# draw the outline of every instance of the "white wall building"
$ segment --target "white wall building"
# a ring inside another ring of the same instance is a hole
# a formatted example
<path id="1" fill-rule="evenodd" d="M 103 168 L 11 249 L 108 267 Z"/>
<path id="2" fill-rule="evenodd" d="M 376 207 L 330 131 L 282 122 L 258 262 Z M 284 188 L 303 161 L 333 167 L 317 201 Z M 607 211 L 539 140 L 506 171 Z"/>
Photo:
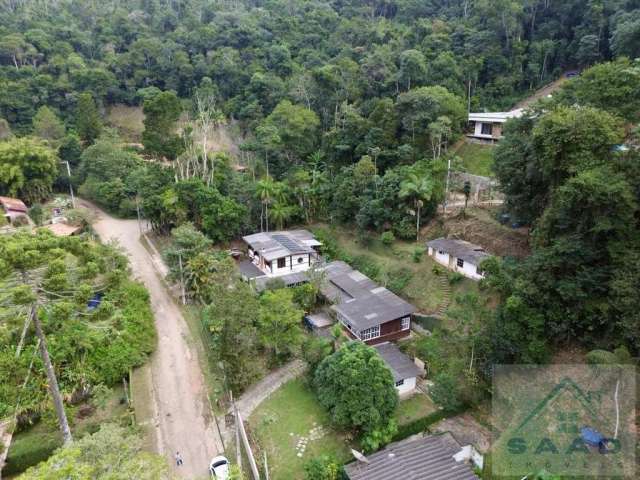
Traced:
<path id="1" fill-rule="evenodd" d="M 424 370 L 420 368 L 394 344 L 389 342 L 376 345 L 374 347 L 392 373 L 399 396 L 403 398 L 414 394 L 416 389 L 417 378 L 424 375 Z"/>
<path id="2" fill-rule="evenodd" d="M 262 232 L 242 237 L 248 247 L 247 251 L 250 262 L 264 275 L 273 278 L 307 271 L 319 258 L 317 248 L 322 244 L 307 230 L 292 230 L 290 231 Z"/>
<path id="3" fill-rule="evenodd" d="M 512 118 L 519 118 L 523 112 L 522 108 L 507 112 L 487 112 L 469 113 L 468 120 L 472 127 L 472 132 L 467 135 L 470 137 L 493 141 L 499 140 L 502 136 L 503 123 Z"/>
<path id="4" fill-rule="evenodd" d="M 441 238 L 427 242 L 428 255 L 432 257 L 435 261 L 444 266 L 450 270 L 460 273 L 466 277 L 476 280 L 484 278 L 484 273 L 480 267 L 481 262 L 490 256 L 482 247 L 463 240 Z"/>

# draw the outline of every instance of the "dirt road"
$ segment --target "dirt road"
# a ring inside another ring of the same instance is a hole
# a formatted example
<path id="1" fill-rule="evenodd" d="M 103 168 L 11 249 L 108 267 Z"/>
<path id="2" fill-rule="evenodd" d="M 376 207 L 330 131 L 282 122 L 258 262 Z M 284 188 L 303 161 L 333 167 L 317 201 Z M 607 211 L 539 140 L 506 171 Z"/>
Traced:
<path id="1" fill-rule="evenodd" d="M 116 239 L 128 254 L 134 276 L 145 284 L 150 293 L 158 336 L 157 349 L 151 359 L 151 391 L 148 396 L 153 402 L 151 410 L 154 414 L 156 451 L 167 457 L 180 477 L 192 479 L 206 478 L 209 460 L 222 451 L 222 444 L 216 429 L 207 398 L 205 380 L 198 361 L 189 330 L 180 310 L 166 290 L 153 264 L 160 262 L 139 242 L 140 234 L 137 221 L 116 219 L 86 203 L 98 215 L 93 227 L 104 242 Z M 184 460 L 184 466 L 176 467 L 174 458 L 176 451 L 180 452 Z"/>

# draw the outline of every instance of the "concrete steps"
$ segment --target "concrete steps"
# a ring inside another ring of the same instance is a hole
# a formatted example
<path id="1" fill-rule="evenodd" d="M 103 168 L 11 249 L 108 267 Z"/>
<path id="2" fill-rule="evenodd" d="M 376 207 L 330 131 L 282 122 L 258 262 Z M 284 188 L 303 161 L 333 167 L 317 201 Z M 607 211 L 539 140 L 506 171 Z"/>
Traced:
<path id="1" fill-rule="evenodd" d="M 451 303 L 452 291 L 446 274 L 439 274 L 439 280 L 441 285 L 441 289 L 443 293 L 443 299 L 438 307 L 435 312 L 436 315 L 443 315 Z"/>

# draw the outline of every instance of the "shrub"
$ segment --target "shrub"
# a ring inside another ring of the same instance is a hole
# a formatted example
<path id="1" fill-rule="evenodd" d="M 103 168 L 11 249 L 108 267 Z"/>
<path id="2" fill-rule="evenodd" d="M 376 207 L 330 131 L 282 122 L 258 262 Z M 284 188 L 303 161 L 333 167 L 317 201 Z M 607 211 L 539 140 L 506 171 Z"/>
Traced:
<path id="1" fill-rule="evenodd" d="M 464 279 L 464 275 L 458 272 L 452 272 L 449 276 L 448 280 L 450 285 L 454 285 L 459 283 Z"/>
<path id="2" fill-rule="evenodd" d="M 383 233 L 382 232 L 380 239 L 383 244 L 387 246 L 391 246 L 394 242 L 395 240 L 395 236 L 392 231 L 387 231 Z"/>
<path id="3" fill-rule="evenodd" d="M 410 270 L 405 267 L 401 267 L 393 270 L 388 273 L 388 278 L 387 287 L 396 294 L 400 294 L 404 290 L 411 280 L 413 276 L 413 274 Z"/>
<path id="4" fill-rule="evenodd" d="M 351 259 L 351 264 L 354 269 L 358 270 L 373 280 L 378 279 L 381 270 L 380 267 L 371 256 L 365 254 L 361 254 L 356 256 Z"/>
<path id="5" fill-rule="evenodd" d="M 445 418 L 462 413 L 466 410 L 466 406 L 462 406 L 456 410 L 449 410 L 443 409 L 432 413 L 424 417 L 417 419 L 412 422 L 399 426 L 397 431 L 391 441 L 396 442 L 407 438 L 413 435 L 421 433 L 427 430 L 427 428 Z"/>
<path id="6" fill-rule="evenodd" d="M 37 225 L 41 225 L 43 220 L 44 214 L 42 206 L 38 203 L 36 203 L 29 209 L 28 214 L 32 221 Z"/>
<path id="7" fill-rule="evenodd" d="M 441 275 L 441 274 L 445 273 L 443 268 L 438 265 L 434 265 L 432 268 L 432 273 L 437 276 Z"/>
<path id="8" fill-rule="evenodd" d="M 412 258 L 415 263 L 420 263 L 425 252 L 424 248 L 420 247 L 418 247 L 413 251 L 412 256 Z"/>
<path id="9" fill-rule="evenodd" d="M 28 431 L 23 434 L 17 434 L 12 443 L 8 453 L 6 466 L 3 468 L 2 473 L 7 476 L 16 475 L 45 460 L 52 455 L 55 450 L 61 446 L 61 441 L 57 433 L 33 433 Z"/>
<path id="10" fill-rule="evenodd" d="M 320 457 L 309 460 L 304 466 L 305 474 L 305 480 L 337 480 L 341 478 L 342 466 L 333 458 L 325 455 Z"/>

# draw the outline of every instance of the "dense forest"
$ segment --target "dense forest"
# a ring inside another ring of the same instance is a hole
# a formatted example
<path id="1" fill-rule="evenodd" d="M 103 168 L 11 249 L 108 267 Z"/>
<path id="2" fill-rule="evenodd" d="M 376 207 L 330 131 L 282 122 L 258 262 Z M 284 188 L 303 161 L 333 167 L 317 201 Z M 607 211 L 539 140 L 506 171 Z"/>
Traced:
<path id="1" fill-rule="evenodd" d="M 550 82 L 562 79 L 562 86 L 504 126 L 504 137 L 491 153 L 491 168 L 505 202 L 495 216 L 508 215 L 529 230 L 526 258 L 492 257 L 481 266 L 487 277 L 473 293 L 457 299 L 448 314 L 463 335 L 439 332 L 410 347 L 432 367 L 434 401 L 451 413 L 489 398 L 492 366 L 501 363 L 545 363 L 566 345 L 596 351 L 598 358 L 627 358 L 640 352 L 640 129 L 640 0 L 181 0 L 92 1 L 0 0 L 0 194 L 24 199 L 33 219 L 55 192 L 74 191 L 116 216 L 133 218 L 139 213 L 168 246 L 163 252 L 171 281 L 186 283 L 186 299 L 200 309 L 203 332 L 225 369 L 225 383 L 239 393 L 267 371 L 301 354 L 313 370 L 327 357 L 343 363 L 339 329 L 333 338 L 308 342 L 298 319 L 318 301 L 319 278 L 292 289 L 274 288 L 259 296 L 235 275 L 235 264 L 223 253 L 241 234 L 299 226 L 314 228 L 328 258 L 343 260 L 400 295 L 412 274 L 405 268 L 383 273 L 366 255 L 349 255 L 331 235 L 331 225 L 345 229 L 363 251 L 374 239 L 399 257 L 394 244 L 410 245 L 416 265 L 424 254 L 425 226 L 445 222 L 438 211 L 446 200 L 448 166 L 461 167 L 452 147 L 464 137 L 468 111 L 505 111 Z M 13 359 L 26 309 L 37 297 L 53 306 L 42 315 L 53 355 L 67 359 L 59 368 L 61 388 L 68 397 L 86 391 L 86 385 L 113 385 L 152 350 L 151 314 L 145 290 L 127 278 L 126 259 L 112 248 L 89 241 L 19 233 L 0 242 L 1 315 L 12 318 L 0 330 L 0 369 L 9 380 L 0 385 L 0 417 L 20 401 L 23 424 L 50 414 L 39 360 L 35 375 L 21 386 L 37 346 L 30 337 L 20 358 Z M 131 134 L 110 120 L 114 107 L 140 116 L 140 130 Z M 359 426 L 373 451 L 391 439 L 392 432 Z M 42 285 L 30 291 L 17 288 L 19 274 L 34 269 Z M 232 132 L 233 149 L 211 147 L 213 137 L 222 130 Z M 100 308 L 87 313 L 85 305 L 95 291 L 105 294 Z M 118 432 L 104 432 L 107 441 L 119 447 Z M 321 403 L 331 412 L 333 389 Z M 256 351 L 266 365 L 256 365 Z"/>
<path id="2" fill-rule="evenodd" d="M 36 204 L 68 181 L 55 160 L 69 161 L 79 193 L 122 215 L 134 215 L 138 205 L 156 229 L 165 232 L 188 221 L 215 242 L 231 240 L 240 233 L 321 220 L 354 224 L 361 237 L 386 230 L 409 240 L 435 212 L 444 195 L 447 148 L 463 131 L 467 109 L 506 109 L 533 89 L 573 69 L 580 69 L 615 57 L 638 56 L 639 5 L 632 1 L 583 2 L 491 1 L 429 2 L 139 2 L 4 2 L 0 46 L 2 93 L 0 107 L 6 140 L 0 147 L 3 191 Z M 534 227 L 534 246 L 549 256 L 555 236 L 570 237 L 566 199 L 557 199 L 582 173 L 582 166 L 603 163 L 625 178 L 626 220 L 619 221 L 634 232 L 633 164 L 617 158 L 636 153 L 609 154 L 614 146 L 623 143 L 638 120 L 638 66 L 626 60 L 597 65 L 506 131 L 507 139 L 496 152 L 496 172 L 506 194 L 508 210 Z M 636 274 L 615 268 L 601 252 L 625 259 L 629 256 L 593 239 L 586 249 L 583 224 L 570 231 L 581 238 L 571 248 L 594 252 L 592 260 L 571 254 L 577 265 L 560 273 L 587 269 L 585 284 L 568 288 L 568 305 L 581 296 L 601 299 L 630 287 L 617 276 Z M 624 329 L 626 339 L 636 338 L 626 321 L 618 320 L 624 301 L 613 308 L 607 299 L 607 307 L 580 303 L 588 309 L 566 325 L 567 316 L 554 320 L 556 338 L 585 334 L 590 343 Z M 142 148 L 125 143 L 105 122 L 105 109 L 114 104 L 143 106 Z M 207 151 L 207 134 L 227 121 L 241 129 L 240 153 L 252 174 L 236 170 L 228 153 Z M 549 271 L 548 259 L 536 253 L 523 269 Z M 539 320 L 539 333 L 548 331 L 546 321 Z M 590 267 L 603 263 L 607 266 L 596 274 Z M 609 178 L 611 172 L 588 172 Z M 530 291 L 532 300 L 546 298 Z M 594 108 L 575 111 L 577 104 Z M 567 152 L 556 142 L 567 142 Z"/>

